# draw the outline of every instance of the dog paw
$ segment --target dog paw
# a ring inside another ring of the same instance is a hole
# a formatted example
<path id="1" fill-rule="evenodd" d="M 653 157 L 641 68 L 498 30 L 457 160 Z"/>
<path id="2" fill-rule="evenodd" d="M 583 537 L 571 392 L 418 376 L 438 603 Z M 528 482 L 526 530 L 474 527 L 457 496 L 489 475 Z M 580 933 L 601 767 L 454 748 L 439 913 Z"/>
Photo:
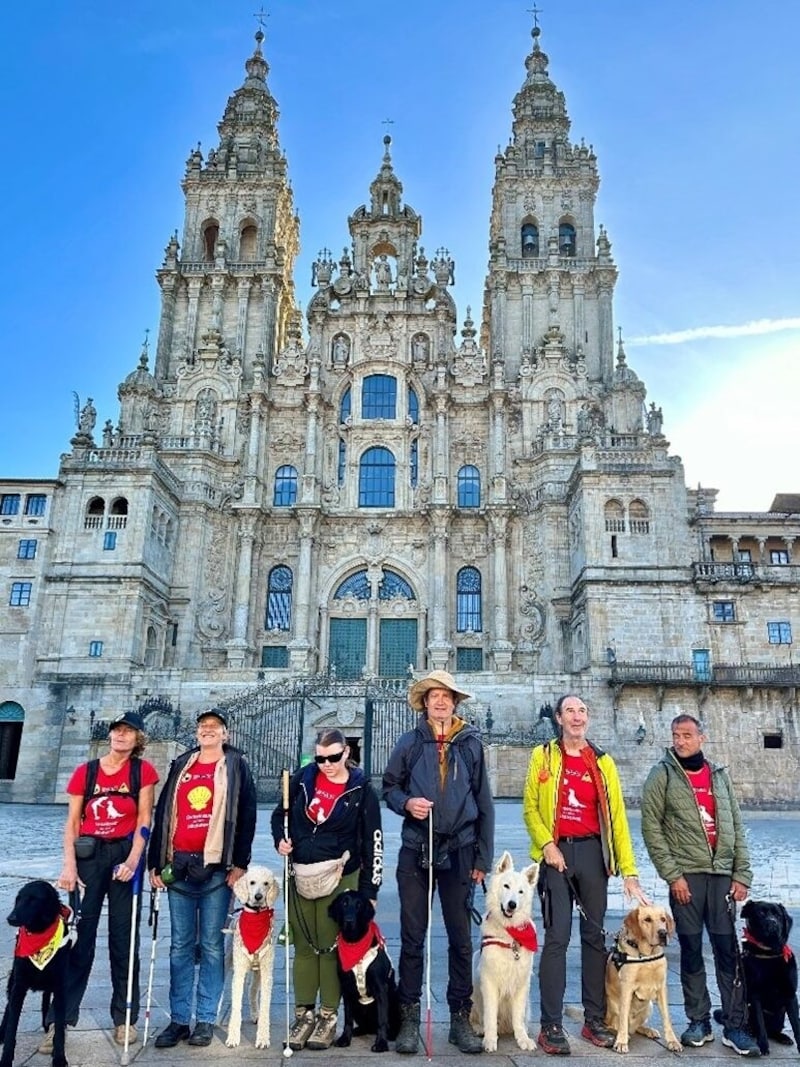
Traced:
<path id="1" fill-rule="evenodd" d="M 629 1050 L 629 1047 L 627 1043 L 617 1040 L 613 1047 L 616 1052 L 622 1054 L 627 1054 Z"/>
<path id="2" fill-rule="evenodd" d="M 259 1049 L 270 1048 L 270 1041 L 269 1037 L 259 1039 L 258 1037 L 255 1042 L 255 1048 Z"/>
<path id="3" fill-rule="evenodd" d="M 659 1030 L 646 1026 L 642 1026 L 637 1029 L 637 1033 L 652 1040 L 659 1040 L 660 1036 L 661 1036 Z"/>
<path id="4" fill-rule="evenodd" d="M 227 1047 L 232 1048 L 237 1048 L 240 1044 L 240 1036 L 231 1034 L 228 1034 L 227 1038 L 225 1043 Z"/>
<path id="5" fill-rule="evenodd" d="M 667 1041 L 667 1046 L 670 1051 L 674 1052 L 679 1053 L 683 1051 L 683 1047 L 680 1042 L 680 1041 L 674 1038 Z"/>
<path id="6" fill-rule="evenodd" d="M 483 1045 L 485 1052 L 497 1052 L 498 1043 L 497 1038 L 484 1037 Z"/>
<path id="7" fill-rule="evenodd" d="M 534 1051 L 537 1047 L 535 1041 L 529 1037 L 518 1040 L 517 1043 L 519 1048 L 524 1051 Z"/>
<path id="8" fill-rule="evenodd" d="M 379 1038 L 371 1045 L 371 1051 L 375 1053 L 383 1053 L 389 1051 L 388 1041 L 383 1038 Z"/>

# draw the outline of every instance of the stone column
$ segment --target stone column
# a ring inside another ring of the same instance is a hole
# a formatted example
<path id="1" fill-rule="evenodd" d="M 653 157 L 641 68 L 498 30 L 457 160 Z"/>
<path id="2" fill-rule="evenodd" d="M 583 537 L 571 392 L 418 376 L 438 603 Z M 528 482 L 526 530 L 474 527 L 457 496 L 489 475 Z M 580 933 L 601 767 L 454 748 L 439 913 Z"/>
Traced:
<path id="1" fill-rule="evenodd" d="M 508 639 L 508 576 L 507 553 L 508 515 L 504 512 L 492 512 L 489 516 L 490 534 L 494 548 L 493 559 L 493 641 L 491 646 L 496 671 L 509 671 L 511 664 L 512 646 Z"/>
<path id="2" fill-rule="evenodd" d="M 228 666 L 232 668 L 243 668 L 249 653 L 253 651 L 248 642 L 252 577 L 256 519 L 254 515 L 244 513 L 239 516 L 239 555 L 235 583 L 233 621 L 233 638 L 228 644 L 227 654 Z"/>
<path id="3" fill-rule="evenodd" d="M 190 277 L 188 285 L 189 295 L 184 343 L 186 360 L 192 361 L 195 348 L 199 299 L 204 279 L 197 277 Z"/>
<path id="4" fill-rule="evenodd" d="M 299 527 L 299 556 L 294 587 L 294 637 L 289 646 L 290 652 L 290 666 L 293 671 L 300 673 L 308 673 L 308 658 L 312 645 L 309 628 L 311 590 L 312 552 L 314 541 L 314 533 L 318 517 L 317 512 L 301 511 L 298 513 Z"/>
<path id="5" fill-rule="evenodd" d="M 175 312 L 177 296 L 176 275 L 166 272 L 158 277 L 161 289 L 161 312 L 155 362 L 153 373 L 157 379 L 167 377 L 170 353 L 172 348 Z"/>
<path id="6" fill-rule="evenodd" d="M 246 339 L 247 317 L 251 281 L 248 277 L 247 279 L 239 279 L 237 286 L 238 302 L 237 313 L 236 352 L 244 362 Z"/>
<path id="7" fill-rule="evenodd" d="M 431 521 L 433 540 L 433 555 L 430 561 L 431 568 L 430 597 L 432 612 L 432 635 L 428 645 L 430 661 L 429 666 L 433 669 L 446 669 L 452 645 L 447 636 L 448 604 L 452 598 L 448 596 L 447 546 L 449 535 L 449 509 L 437 509 L 432 512 Z"/>
<path id="8" fill-rule="evenodd" d="M 438 504 L 447 504 L 448 466 L 447 427 L 446 415 L 447 411 L 447 400 L 445 396 L 440 395 L 435 398 L 436 411 L 433 446 L 433 462 L 434 478 L 433 501 Z"/>
<path id="9" fill-rule="evenodd" d="M 276 319 L 276 306 L 275 302 L 276 284 L 272 278 L 264 278 L 261 283 L 262 303 L 262 334 L 260 342 L 260 346 L 265 355 L 267 371 L 271 374 L 276 353 L 275 323 Z"/>

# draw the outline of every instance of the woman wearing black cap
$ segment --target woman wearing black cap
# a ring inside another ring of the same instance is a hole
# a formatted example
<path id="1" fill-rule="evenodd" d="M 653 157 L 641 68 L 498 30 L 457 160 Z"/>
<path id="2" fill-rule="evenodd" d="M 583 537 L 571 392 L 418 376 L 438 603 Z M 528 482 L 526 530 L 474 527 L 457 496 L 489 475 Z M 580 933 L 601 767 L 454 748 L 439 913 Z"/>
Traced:
<path id="1" fill-rule="evenodd" d="M 80 920 L 70 962 L 70 981 L 67 997 L 66 1020 L 69 1025 L 77 1025 L 80 1007 L 93 965 L 98 925 L 104 899 L 108 898 L 108 933 L 112 994 L 110 1006 L 116 1043 L 124 1045 L 128 972 L 132 914 L 131 883 L 142 855 L 146 840 L 139 830 L 150 827 L 157 773 L 153 765 L 141 758 L 146 742 L 141 715 L 129 711 L 109 723 L 109 751 L 98 759 L 79 765 L 68 782 L 69 807 L 64 833 L 64 865 L 56 885 L 71 892 L 79 883 L 83 890 Z M 137 1040 L 134 1024 L 139 1014 L 138 929 L 134 965 L 129 1045 Z M 47 1020 L 49 1030 L 39 1051 L 52 1052 L 52 1008 Z"/>
<path id="2" fill-rule="evenodd" d="M 168 887 L 171 930 L 170 955 L 170 1023 L 155 1039 L 156 1048 L 170 1048 L 185 1040 L 192 1046 L 209 1046 L 224 984 L 224 929 L 227 919 L 232 887 L 249 865 L 256 822 L 256 787 L 243 753 L 227 744 L 227 715 L 223 709 L 212 708 L 199 714 L 197 721 L 198 746 L 174 760 L 157 804 L 148 856 L 151 884 L 156 888 Z M 195 944 L 200 949 L 195 991 Z M 193 1014 L 196 1022 L 193 1030 L 190 1025 Z"/>

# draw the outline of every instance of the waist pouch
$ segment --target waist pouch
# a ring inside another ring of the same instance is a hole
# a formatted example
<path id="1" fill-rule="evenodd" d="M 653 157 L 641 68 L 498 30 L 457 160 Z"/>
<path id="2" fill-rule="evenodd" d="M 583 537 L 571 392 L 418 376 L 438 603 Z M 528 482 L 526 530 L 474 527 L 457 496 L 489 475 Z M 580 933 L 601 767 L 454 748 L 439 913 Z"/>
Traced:
<path id="1" fill-rule="evenodd" d="M 345 851 L 339 858 L 306 864 L 300 863 L 293 863 L 293 873 L 298 894 L 305 899 L 314 900 L 327 896 L 334 892 L 341 879 L 345 865 L 350 857 L 349 851 Z"/>
<path id="2" fill-rule="evenodd" d="M 74 847 L 76 858 L 82 860 L 87 860 L 95 855 L 97 844 L 97 840 L 94 836 L 88 835 L 79 835 L 74 842 Z"/>
<path id="3" fill-rule="evenodd" d="M 172 861 L 172 869 L 176 881 L 184 880 L 196 885 L 205 884 L 215 872 L 221 869 L 221 864 L 217 863 L 208 864 L 204 863 L 204 853 L 200 852 L 174 851 Z"/>

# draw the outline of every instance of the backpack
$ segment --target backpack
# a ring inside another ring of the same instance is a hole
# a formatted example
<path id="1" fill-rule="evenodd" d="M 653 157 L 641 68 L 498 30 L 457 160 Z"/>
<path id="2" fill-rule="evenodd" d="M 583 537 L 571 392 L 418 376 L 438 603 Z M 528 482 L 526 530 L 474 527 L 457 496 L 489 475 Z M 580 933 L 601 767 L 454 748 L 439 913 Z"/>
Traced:
<path id="1" fill-rule="evenodd" d="M 84 817 L 88 802 L 94 797 L 100 765 L 100 759 L 94 759 L 87 762 L 87 768 L 83 799 L 82 818 Z M 138 800 L 141 787 L 141 761 L 139 757 L 132 756 L 130 760 L 130 791 L 126 794 L 132 797 L 138 806 Z M 110 790 L 102 795 L 111 795 L 120 791 Z"/>

